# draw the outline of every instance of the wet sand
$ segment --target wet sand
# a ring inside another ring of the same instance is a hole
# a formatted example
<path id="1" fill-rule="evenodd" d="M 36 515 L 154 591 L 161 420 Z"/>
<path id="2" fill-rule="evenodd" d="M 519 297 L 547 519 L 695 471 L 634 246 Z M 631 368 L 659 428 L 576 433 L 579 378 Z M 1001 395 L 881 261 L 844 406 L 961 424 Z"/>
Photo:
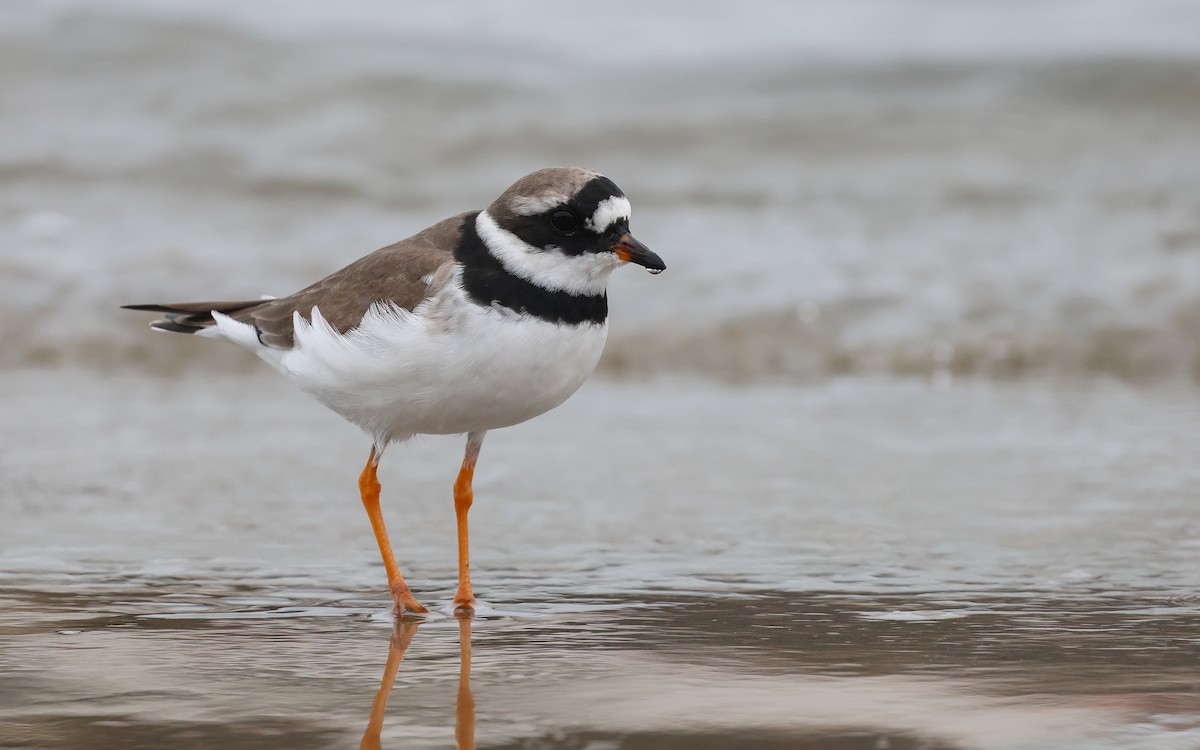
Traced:
<path id="1" fill-rule="evenodd" d="M 371 536 L 353 488 L 366 440 L 265 373 L 165 379 L 125 374 L 88 380 L 55 370 L 9 376 L 0 492 L 15 505 L 0 534 L 0 747 L 352 747 L 377 730 L 385 747 L 492 747 L 951 747 L 1188 747 L 1200 742 L 1200 615 L 1195 557 L 1200 546 L 1195 470 L 1185 446 L 1200 410 L 1194 394 L 1123 386 L 842 381 L 811 389 L 596 381 L 561 409 L 528 425 L 491 434 L 481 459 L 472 537 L 476 589 L 491 609 L 469 626 L 444 616 L 394 631 Z M 389 451 L 383 469 L 384 505 L 406 574 L 426 603 L 444 607 L 453 591 L 453 515 L 449 495 L 459 440 L 429 439 Z M 396 672 L 384 718 L 377 691 Z M 470 627 L 469 665 L 459 646 Z"/>

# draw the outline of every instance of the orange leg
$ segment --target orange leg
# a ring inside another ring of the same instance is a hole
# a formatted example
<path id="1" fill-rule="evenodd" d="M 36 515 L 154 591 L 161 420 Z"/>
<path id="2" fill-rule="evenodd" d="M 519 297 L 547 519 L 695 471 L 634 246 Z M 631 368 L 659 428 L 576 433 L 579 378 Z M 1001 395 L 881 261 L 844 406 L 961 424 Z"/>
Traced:
<path id="1" fill-rule="evenodd" d="M 377 478 L 377 457 L 376 450 L 373 446 L 367 463 L 359 478 L 360 494 L 373 528 L 386 570 L 390 589 L 394 604 L 393 612 L 398 617 L 409 611 L 420 613 L 429 612 L 414 597 L 400 572 L 391 548 L 379 503 L 381 485 Z"/>
<path id="2" fill-rule="evenodd" d="M 454 487 L 454 498 L 457 523 L 459 582 L 453 604 L 456 611 L 472 612 L 476 604 L 470 581 L 469 566 L 468 512 L 473 502 L 472 484 L 474 471 L 484 437 L 487 432 L 471 432 L 468 437 L 464 459 Z"/>

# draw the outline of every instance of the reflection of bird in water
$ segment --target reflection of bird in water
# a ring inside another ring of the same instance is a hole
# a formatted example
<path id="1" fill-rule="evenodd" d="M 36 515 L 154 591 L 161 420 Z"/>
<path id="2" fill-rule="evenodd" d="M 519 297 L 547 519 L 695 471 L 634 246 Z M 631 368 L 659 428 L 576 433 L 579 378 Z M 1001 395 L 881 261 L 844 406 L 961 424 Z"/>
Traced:
<path id="1" fill-rule="evenodd" d="M 459 617 L 460 643 L 460 659 L 459 688 L 457 693 L 455 735 L 457 747 L 461 750 L 475 750 L 475 703 L 470 685 L 471 655 L 471 619 L 467 617 Z"/>
<path id="2" fill-rule="evenodd" d="M 381 746 L 381 733 L 386 713 L 387 703 L 402 660 L 418 629 L 420 623 L 397 621 L 390 640 L 388 656 L 380 687 L 373 702 L 367 727 L 360 744 L 360 750 L 378 750 Z M 460 672 L 455 714 L 455 733 L 456 745 L 459 750 L 475 750 L 475 704 L 470 685 L 471 655 L 471 618 L 459 618 L 460 650 Z"/>
<path id="3" fill-rule="evenodd" d="M 360 745 L 363 750 L 374 750 L 380 748 L 380 737 L 388 699 L 402 659 L 418 628 L 418 623 L 397 621 L 394 626 L 389 645 L 389 651 L 381 684 L 372 705 L 369 721 Z"/>

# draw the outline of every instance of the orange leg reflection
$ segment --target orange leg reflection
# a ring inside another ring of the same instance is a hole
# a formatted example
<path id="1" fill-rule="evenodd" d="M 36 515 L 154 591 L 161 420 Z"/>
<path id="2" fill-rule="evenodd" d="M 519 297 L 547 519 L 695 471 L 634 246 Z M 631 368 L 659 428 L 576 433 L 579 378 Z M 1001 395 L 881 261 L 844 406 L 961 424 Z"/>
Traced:
<path id="1" fill-rule="evenodd" d="M 475 704 L 470 685 L 471 657 L 471 618 L 461 617 L 459 621 L 460 647 L 460 662 L 459 685 L 456 703 L 455 739 L 458 750 L 475 750 Z"/>
<path id="2" fill-rule="evenodd" d="M 386 712 L 387 702 L 403 657 L 418 629 L 419 623 L 397 621 L 394 627 L 389 646 L 389 652 L 381 684 L 372 705 L 369 721 L 360 744 L 360 750 L 379 750 L 381 732 Z"/>
<path id="3" fill-rule="evenodd" d="M 381 750 L 381 733 L 385 718 L 388 700 L 402 660 L 420 624 L 412 622 L 396 622 L 389 645 L 389 652 L 382 680 L 373 702 L 367 727 L 360 744 L 360 750 Z M 458 620 L 460 643 L 460 659 L 459 682 L 455 711 L 455 738 L 457 750 L 475 750 L 475 704 L 470 684 L 471 660 L 471 618 L 461 616 Z"/>

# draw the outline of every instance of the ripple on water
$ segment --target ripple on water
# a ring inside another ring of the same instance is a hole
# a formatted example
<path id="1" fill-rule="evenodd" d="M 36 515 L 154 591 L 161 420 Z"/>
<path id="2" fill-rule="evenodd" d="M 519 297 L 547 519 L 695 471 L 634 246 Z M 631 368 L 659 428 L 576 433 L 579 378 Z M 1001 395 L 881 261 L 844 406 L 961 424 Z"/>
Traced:
<path id="1" fill-rule="evenodd" d="M 687 737 L 700 748 L 740 733 L 786 743 L 807 736 L 830 741 L 851 725 L 858 736 L 944 747 L 1005 746 L 997 737 L 1052 747 L 1114 746 L 1137 737 L 1148 746 L 1195 731 L 1194 675 L 1200 668 L 1195 604 L 1174 605 L 1146 596 L 1046 596 L 1043 592 L 880 595 L 874 592 L 811 593 L 744 591 L 735 597 L 688 591 L 656 599 L 571 596 L 540 590 L 537 600 L 494 603 L 473 624 L 473 686 L 481 736 L 578 736 L 609 742 Z M 265 711 L 281 717 L 322 714 L 321 729 L 352 736 L 379 683 L 392 619 L 373 590 L 323 590 L 317 601 L 297 601 L 266 585 L 193 580 L 203 594 L 178 592 L 150 581 L 80 594 L 5 588 L 4 634 L 22 639 L 17 689 L 36 689 L 41 715 L 87 706 L 97 721 L 126 721 L 145 712 L 181 717 L 195 710 L 226 716 L 226 729 Z M 432 617 L 404 623 L 419 630 L 398 670 L 394 691 L 404 695 L 385 725 L 406 736 L 405 728 L 447 726 L 445 690 L 462 678 L 459 620 L 436 610 Z M 19 700 L 0 714 L 0 739 L 7 720 L 33 721 Z M 19 613 L 37 609 L 41 616 L 22 623 Z"/>

